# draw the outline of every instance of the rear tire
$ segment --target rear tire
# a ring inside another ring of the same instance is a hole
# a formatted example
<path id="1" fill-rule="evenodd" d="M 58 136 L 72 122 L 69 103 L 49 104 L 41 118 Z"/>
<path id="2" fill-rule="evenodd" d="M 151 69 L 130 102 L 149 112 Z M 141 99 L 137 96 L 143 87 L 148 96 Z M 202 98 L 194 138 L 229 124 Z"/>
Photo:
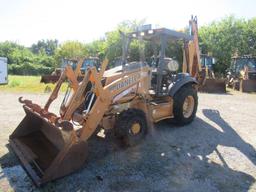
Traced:
<path id="1" fill-rule="evenodd" d="M 118 138 L 120 138 L 126 146 L 134 146 L 138 144 L 145 136 L 147 132 L 147 124 L 146 117 L 144 112 L 138 109 L 129 109 L 120 113 L 116 122 L 115 127 L 115 132 Z"/>
<path id="2" fill-rule="evenodd" d="M 175 123 L 179 125 L 185 125 L 192 122 L 194 119 L 196 114 L 198 103 L 197 89 L 193 88 L 191 84 L 189 85 L 187 85 L 181 88 L 174 96 L 173 112 Z"/>

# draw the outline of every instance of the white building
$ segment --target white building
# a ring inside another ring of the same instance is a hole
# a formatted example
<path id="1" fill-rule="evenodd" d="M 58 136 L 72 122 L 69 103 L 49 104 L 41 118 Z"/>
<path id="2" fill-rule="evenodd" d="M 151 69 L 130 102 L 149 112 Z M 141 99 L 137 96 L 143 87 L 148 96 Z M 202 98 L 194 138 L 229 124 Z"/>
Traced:
<path id="1" fill-rule="evenodd" d="M 7 63 L 7 58 L 3 57 L 0 57 L 0 84 L 7 84 L 8 82 L 8 78 Z"/>

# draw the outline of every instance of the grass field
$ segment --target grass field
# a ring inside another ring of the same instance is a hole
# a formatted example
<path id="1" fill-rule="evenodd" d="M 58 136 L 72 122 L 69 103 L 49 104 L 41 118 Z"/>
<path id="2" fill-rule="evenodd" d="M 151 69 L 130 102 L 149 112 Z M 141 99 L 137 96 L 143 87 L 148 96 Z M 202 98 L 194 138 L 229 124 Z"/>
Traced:
<path id="1" fill-rule="evenodd" d="M 8 78 L 8 84 L 6 85 L 0 85 L 0 91 L 15 92 L 37 93 L 42 93 L 51 91 L 54 87 L 54 84 L 48 84 L 40 83 L 40 76 L 23 76 L 9 75 Z M 67 85 L 65 82 L 61 88 L 62 93 L 63 92 L 66 90 Z"/>
<path id="2" fill-rule="evenodd" d="M 54 84 L 48 84 L 40 83 L 41 76 L 23 76 L 13 75 L 9 75 L 8 78 L 8 84 L 6 85 L 0 85 L 0 92 L 6 91 L 4 92 L 21 93 L 44 93 L 49 92 L 54 89 Z M 67 83 L 64 83 L 61 88 L 61 92 L 65 92 L 67 87 Z M 228 88 L 227 89 L 227 93 L 232 92 L 232 89 Z M 250 94 L 256 95 L 256 92 L 251 92 Z"/>

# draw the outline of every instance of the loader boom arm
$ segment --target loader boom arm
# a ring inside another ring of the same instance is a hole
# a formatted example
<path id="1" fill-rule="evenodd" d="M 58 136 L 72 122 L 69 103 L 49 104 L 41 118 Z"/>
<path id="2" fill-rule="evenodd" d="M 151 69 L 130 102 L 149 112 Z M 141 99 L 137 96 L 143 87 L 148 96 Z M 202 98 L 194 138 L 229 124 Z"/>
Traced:
<path id="1" fill-rule="evenodd" d="M 66 80 L 64 79 L 68 78 L 71 84 L 71 88 L 73 88 L 75 92 L 78 88 L 78 85 L 77 76 L 72 69 L 73 68 L 69 65 L 68 64 L 65 68 L 65 69 L 61 75 L 57 83 L 48 100 L 44 107 L 44 110 L 48 111 L 49 107 L 53 101 L 57 98 L 59 90 L 60 90 L 62 83 Z"/>
<path id="2" fill-rule="evenodd" d="M 129 88 L 137 89 L 139 83 L 143 78 L 147 78 L 146 76 L 142 76 L 140 69 L 132 74 L 122 77 L 103 87 L 101 81 L 101 73 L 97 73 L 96 69 L 94 67 L 89 70 L 87 76 L 83 77 L 87 80 L 88 78 L 93 85 L 93 92 L 97 98 L 88 114 L 84 118 L 84 123 L 80 133 L 80 140 L 86 141 L 93 133 L 102 119 L 105 113 L 109 108 L 109 106 L 113 103 L 114 99 L 116 102 L 119 99 L 126 94 L 130 94 L 126 90 L 133 90 Z M 66 113 L 64 119 L 70 119 L 75 110 L 83 101 L 83 95 L 79 94 L 74 96 L 74 100 L 71 104 L 68 110 L 67 109 L 68 113 Z M 83 86 L 80 88 L 83 88 L 84 84 Z"/>

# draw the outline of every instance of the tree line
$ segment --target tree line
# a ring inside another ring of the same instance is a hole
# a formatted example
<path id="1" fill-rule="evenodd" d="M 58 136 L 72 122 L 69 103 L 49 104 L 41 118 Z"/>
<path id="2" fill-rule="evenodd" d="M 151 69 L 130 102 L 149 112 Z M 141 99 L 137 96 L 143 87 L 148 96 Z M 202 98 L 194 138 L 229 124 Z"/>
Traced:
<path id="1" fill-rule="evenodd" d="M 50 74 L 55 68 L 60 66 L 62 58 L 72 58 L 79 57 L 96 56 L 102 59 L 107 56 L 112 66 L 115 59 L 122 55 L 122 40 L 120 35 L 120 31 L 127 32 L 133 31 L 137 29 L 137 27 L 145 23 L 145 19 L 141 21 L 125 21 L 121 23 L 112 31 L 106 33 L 104 38 L 86 44 L 78 41 L 67 41 L 61 44 L 56 39 L 52 40 L 40 40 L 32 45 L 31 47 L 26 47 L 10 41 L 0 42 L 0 57 L 8 57 L 8 66 L 10 74 L 27 75 L 33 75 Z M 232 55 L 236 54 L 240 55 L 249 54 L 256 55 L 256 17 L 248 20 L 235 18 L 234 16 L 228 16 L 219 21 L 215 21 L 199 28 L 199 39 L 201 52 L 204 54 L 210 54 L 216 58 L 217 62 L 214 67 L 217 72 L 224 74 L 226 69 L 229 67 Z M 172 56 L 182 63 L 182 43 L 178 42 L 169 45 L 167 52 L 169 52 L 168 56 Z M 133 41 L 130 46 L 129 57 L 133 60 L 138 60 L 140 56 L 140 52 L 141 46 L 138 41 Z M 143 46 L 144 53 L 147 58 L 153 55 L 150 43 L 145 43 Z"/>

